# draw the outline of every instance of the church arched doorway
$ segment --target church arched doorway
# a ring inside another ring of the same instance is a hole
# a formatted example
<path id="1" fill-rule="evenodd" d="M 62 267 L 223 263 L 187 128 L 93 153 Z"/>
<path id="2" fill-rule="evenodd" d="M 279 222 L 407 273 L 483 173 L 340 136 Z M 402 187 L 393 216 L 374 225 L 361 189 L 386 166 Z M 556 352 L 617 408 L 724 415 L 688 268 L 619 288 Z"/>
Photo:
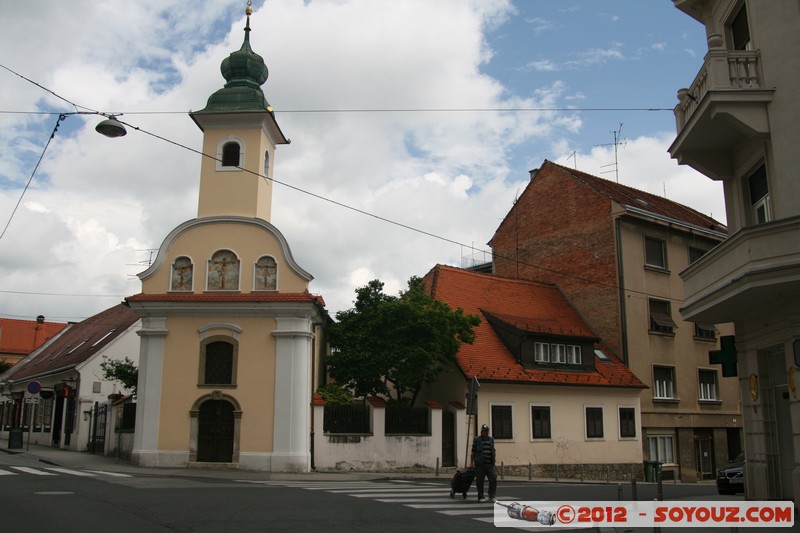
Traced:
<path id="1" fill-rule="evenodd" d="M 198 416 L 197 462 L 232 462 L 234 446 L 234 406 L 226 400 L 212 400 L 204 401 L 200 406 Z"/>

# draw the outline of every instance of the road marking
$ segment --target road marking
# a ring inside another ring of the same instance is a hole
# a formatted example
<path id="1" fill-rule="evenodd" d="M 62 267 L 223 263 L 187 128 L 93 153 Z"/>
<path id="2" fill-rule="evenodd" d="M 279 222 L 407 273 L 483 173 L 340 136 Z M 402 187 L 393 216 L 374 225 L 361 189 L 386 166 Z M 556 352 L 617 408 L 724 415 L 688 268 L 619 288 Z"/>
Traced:
<path id="1" fill-rule="evenodd" d="M 40 492 L 34 492 L 34 494 L 39 495 L 70 495 L 74 494 L 74 492 L 66 491 L 44 491 Z"/>
<path id="2" fill-rule="evenodd" d="M 19 467 L 13 466 L 10 468 L 23 472 L 36 475 L 45 476 L 54 476 L 58 474 L 48 472 L 27 467 Z"/>
<path id="3" fill-rule="evenodd" d="M 108 476 L 115 477 L 129 478 L 133 477 L 132 475 L 123 473 L 103 471 L 91 470 L 86 470 L 86 472 L 90 472 L 95 474 Z"/>
<path id="4" fill-rule="evenodd" d="M 63 468 L 49 467 L 45 470 L 71 475 L 82 477 L 96 477 L 96 474 Z"/>
<path id="5" fill-rule="evenodd" d="M 9 475 L 19 475 L 15 473 L 3 470 L 0 470 L 0 476 Z"/>

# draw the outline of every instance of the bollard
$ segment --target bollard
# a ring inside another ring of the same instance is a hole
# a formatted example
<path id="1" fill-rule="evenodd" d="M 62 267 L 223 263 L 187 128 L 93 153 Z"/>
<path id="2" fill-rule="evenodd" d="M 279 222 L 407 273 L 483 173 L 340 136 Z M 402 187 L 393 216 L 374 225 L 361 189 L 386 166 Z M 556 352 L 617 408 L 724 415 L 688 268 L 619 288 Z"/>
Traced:
<path id="1" fill-rule="evenodd" d="M 503 480 L 504 478 L 504 462 L 501 462 L 500 469 L 500 479 Z"/>
<path id="2" fill-rule="evenodd" d="M 438 457 L 436 458 L 435 477 L 439 477 L 439 472 L 440 458 Z"/>
<path id="3" fill-rule="evenodd" d="M 529 461 L 528 468 L 528 480 L 532 480 L 532 465 Z"/>
<path id="4" fill-rule="evenodd" d="M 583 482 L 584 480 L 584 466 L 582 463 L 580 466 L 580 481 Z"/>
<path id="5" fill-rule="evenodd" d="M 663 492 L 662 475 L 661 470 L 659 467 L 656 471 L 657 493 L 657 497 L 658 501 L 663 501 Z"/>
<path id="6" fill-rule="evenodd" d="M 634 501 L 638 501 L 637 486 L 635 477 L 634 476 L 631 480 L 631 485 L 632 493 L 631 500 Z"/>
<path id="7" fill-rule="evenodd" d="M 621 483 L 618 483 L 617 486 L 617 497 L 618 501 L 623 501 L 623 488 Z"/>

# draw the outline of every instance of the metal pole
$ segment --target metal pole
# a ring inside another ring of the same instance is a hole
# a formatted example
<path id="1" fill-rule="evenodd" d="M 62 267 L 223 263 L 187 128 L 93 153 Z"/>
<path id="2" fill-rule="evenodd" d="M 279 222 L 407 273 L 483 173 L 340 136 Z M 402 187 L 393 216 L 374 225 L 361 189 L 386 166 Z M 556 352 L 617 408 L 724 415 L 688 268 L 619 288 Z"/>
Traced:
<path id="1" fill-rule="evenodd" d="M 632 501 L 638 501 L 637 485 L 635 476 L 631 479 L 631 483 L 632 495 L 631 497 Z"/>
<path id="2" fill-rule="evenodd" d="M 435 472 L 435 477 L 439 477 L 439 469 L 440 459 L 437 455 L 436 461 Z"/>
<path id="3" fill-rule="evenodd" d="M 30 451 L 30 442 L 32 430 L 32 425 L 33 421 L 32 412 L 34 408 L 34 403 L 28 403 L 28 422 L 29 428 L 28 435 L 26 451 Z"/>
<path id="4" fill-rule="evenodd" d="M 663 501 L 663 491 L 662 474 L 660 464 L 656 469 L 657 492 L 657 497 L 658 501 Z"/>

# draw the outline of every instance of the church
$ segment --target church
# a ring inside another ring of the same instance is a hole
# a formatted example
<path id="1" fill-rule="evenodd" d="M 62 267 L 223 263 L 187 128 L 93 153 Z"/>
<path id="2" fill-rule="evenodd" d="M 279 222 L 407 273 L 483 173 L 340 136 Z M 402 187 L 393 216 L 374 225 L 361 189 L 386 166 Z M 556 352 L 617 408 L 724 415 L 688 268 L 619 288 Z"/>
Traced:
<path id="1" fill-rule="evenodd" d="M 269 74 L 264 60 L 250 48 L 250 4 L 242 47 L 223 60 L 220 70 L 227 83 L 209 97 L 206 107 L 189 115 L 204 134 L 197 217 L 180 224 L 166 236 L 151 267 L 139 274 L 143 290 L 126 301 L 141 317 L 138 401 L 132 463 L 148 467 L 220 467 L 273 472 L 308 472 L 311 467 L 311 400 L 323 354 L 325 325 L 329 320 L 322 298 L 307 291 L 312 276 L 295 261 L 285 237 L 270 221 L 273 185 L 271 181 L 277 145 L 288 144 L 261 89 Z"/>

